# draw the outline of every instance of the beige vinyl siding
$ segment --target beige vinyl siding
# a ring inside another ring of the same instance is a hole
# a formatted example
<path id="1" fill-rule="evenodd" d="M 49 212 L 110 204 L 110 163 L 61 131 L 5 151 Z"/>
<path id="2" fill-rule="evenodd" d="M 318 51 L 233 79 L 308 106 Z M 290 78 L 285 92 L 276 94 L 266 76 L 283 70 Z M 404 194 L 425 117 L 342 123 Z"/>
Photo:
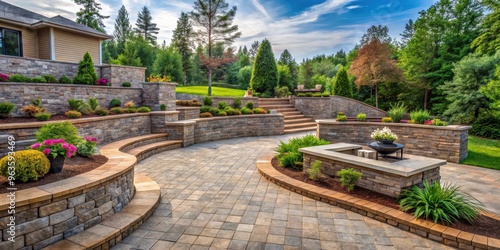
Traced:
<path id="1" fill-rule="evenodd" d="M 67 31 L 54 28 L 54 36 L 55 58 L 56 61 L 68 62 L 72 62 L 77 63 L 82 60 L 85 53 L 88 52 L 91 56 L 94 64 L 99 64 L 99 38 L 89 37 L 83 34 L 75 33 Z"/>
<path id="2" fill-rule="evenodd" d="M 0 27 L 18 31 L 21 31 L 23 50 L 23 57 L 30 58 L 38 58 L 37 41 L 37 31 L 22 26 L 18 26 L 10 24 L 0 21 Z"/>
<path id="3" fill-rule="evenodd" d="M 44 28 L 46 29 L 42 29 L 38 30 L 38 53 L 39 59 L 45 59 L 49 60 L 50 58 L 50 28 Z"/>

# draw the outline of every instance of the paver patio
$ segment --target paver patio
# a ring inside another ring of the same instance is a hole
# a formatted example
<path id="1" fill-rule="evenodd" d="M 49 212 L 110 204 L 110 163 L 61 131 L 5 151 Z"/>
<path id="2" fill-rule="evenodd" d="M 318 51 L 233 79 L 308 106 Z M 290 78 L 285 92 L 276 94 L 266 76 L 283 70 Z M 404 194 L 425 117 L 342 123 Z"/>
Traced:
<path id="1" fill-rule="evenodd" d="M 135 166 L 137 172 L 146 174 L 156 181 L 162 189 L 161 203 L 151 218 L 137 230 L 112 249 L 292 249 L 451 249 L 451 248 L 394 227 L 343 209 L 316 201 L 279 187 L 262 177 L 256 169 L 255 163 L 257 158 L 270 153 L 279 141 L 306 134 L 293 134 L 280 136 L 233 139 L 199 144 L 155 155 Z M 455 180 L 467 179 L 465 171 L 451 172 L 446 167 L 443 171 L 443 180 L 451 178 Z M 498 185 L 499 179 L 495 172 L 484 175 L 484 180 Z"/>

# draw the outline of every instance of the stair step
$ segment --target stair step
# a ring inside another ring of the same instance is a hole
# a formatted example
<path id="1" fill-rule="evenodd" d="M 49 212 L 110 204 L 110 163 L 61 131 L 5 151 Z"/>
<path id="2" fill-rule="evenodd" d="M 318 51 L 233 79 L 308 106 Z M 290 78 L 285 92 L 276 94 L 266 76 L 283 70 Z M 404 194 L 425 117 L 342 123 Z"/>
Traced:
<path id="1" fill-rule="evenodd" d="M 316 127 L 308 127 L 304 128 L 288 129 L 284 130 L 284 132 L 285 134 L 296 133 L 310 131 L 315 131 L 316 129 Z"/>
<path id="2" fill-rule="evenodd" d="M 292 115 L 304 115 L 299 111 L 286 111 L 284 112 L 279 112 L 282 114 L 286 117 Z"/>
<path id="3" fill-rule="evenodd" d="M 310 118 L 300 118 L 296 119 L 289 119 L 284 121 L 285 127 L 288 124 L 305 123 L 308 122 L 314 122 L 314 120 Z"/>
<path id="4" fill-rule="evenodd" d="M 285 105 L 259 105 L 260 108 L 271 109 L 275 109 L 292 108 L 296 108 L 292 105 L 289 104 Z"/>
<path id="5" fill-rule="evenodd" d="M 129 138 L 122 140 L 118 141 L 118 143 L 122 146 L 118 149 L 123 152 L 126 152 L 134 148 L 149 144 L 154 143 L 161 141 L 165 141 L 167 139 L 168 135 L 167 133 L 161 133 L 159 134 L 151 134 L 140 136 Z"/>
<path id="6" fill-rule="evenodd" d="M 152 155 L 155 154 L 165 151 L 173 149 L 180 148 L 182 145 L 182 140 L 169 140 L 167 141 L 162 141 L 137 147 L 130 150 L 127 153 L 134 155 L 137 159 L 139 161 Z"/>
<path id="7" fill-rule="evenodd" d="M 285 123 L 288 120 L 300 119 L 305 118 L 305 115 L 301 114 L 299 115 L 285 115 L 284 117 Z"/>
<path id="8" fill-rule="evenodd" d="M 285 124 L 284 127 L 285 130 L 288 129 L 300 128 L 307 127 L 316 127 L 317 124 L 314 122 L 306 122 L 304 123 L 289 124 Z"/>

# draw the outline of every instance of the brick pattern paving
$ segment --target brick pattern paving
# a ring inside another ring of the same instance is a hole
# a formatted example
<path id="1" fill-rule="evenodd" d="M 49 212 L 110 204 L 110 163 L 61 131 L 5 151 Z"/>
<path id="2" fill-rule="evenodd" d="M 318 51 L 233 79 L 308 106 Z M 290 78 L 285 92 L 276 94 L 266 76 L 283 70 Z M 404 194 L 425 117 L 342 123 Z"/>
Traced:
<path id="1" fill-rule="evenodd" d="M 293 135 L 236 139 L 199 144 L 186 148 L 169 151 L 153 156 L 137 165 L 136 171 L 147 174 L 160 185 L 162 192 L 161 202 L 153 216 L 136 231 L 112 249 L 352 249 L 452 249 L 443 245 L 355 213 L 308 198 L 279 187 L 262 177 L 256 169 L 255 162 L 258 157 L 267 154 L 282 140 L 303 135 Z"/>

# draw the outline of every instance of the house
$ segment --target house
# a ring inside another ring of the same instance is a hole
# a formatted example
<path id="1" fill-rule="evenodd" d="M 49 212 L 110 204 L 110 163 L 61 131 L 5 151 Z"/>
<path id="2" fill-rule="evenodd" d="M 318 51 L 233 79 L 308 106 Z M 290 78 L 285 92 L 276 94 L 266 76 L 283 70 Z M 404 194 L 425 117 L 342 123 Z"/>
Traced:
<path id="1" fill-rule="evenodd" d="M 102 56 L 101 45 L 102 41 L 113 38 L 111 36 L 73 21 L 61 16 L 47 17 L 13 5 L 0 0 L 0 56 L 4 55 L 8 56 L 19 57 L 30 59 L 39 59 L 56 61 L 60 62 L 77 63 L 81 60 L 86 52 L 89 52 L 92 57 L 95 64 L 102 65 Z"/>

